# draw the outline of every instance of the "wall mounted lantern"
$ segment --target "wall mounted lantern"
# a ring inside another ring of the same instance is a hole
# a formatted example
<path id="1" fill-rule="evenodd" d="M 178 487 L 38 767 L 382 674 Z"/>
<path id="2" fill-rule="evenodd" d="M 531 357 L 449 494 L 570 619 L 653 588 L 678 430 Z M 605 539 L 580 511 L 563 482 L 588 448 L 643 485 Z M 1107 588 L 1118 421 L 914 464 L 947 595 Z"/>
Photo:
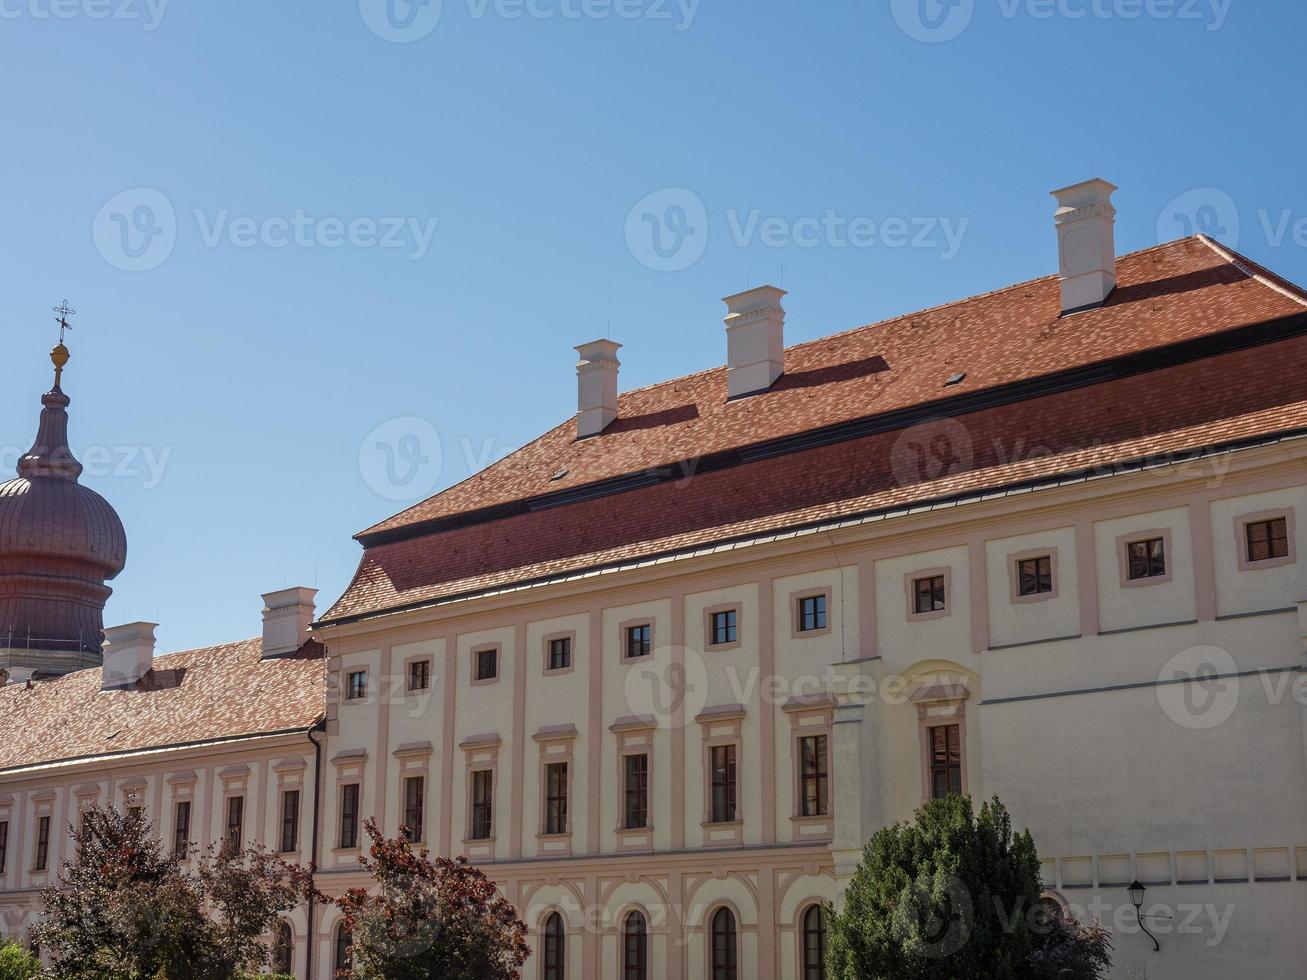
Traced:
<path id="1" fill-rule="evenodd" d="M 1155 951 L 1160 952 L 1160 945 L 1157 939 L 1147 928 L 1142 913 L 1142 909 L 1145 887 L 1137 878 L 1127 887 L 1131 902 L 1135 908 L 1139 925 L 1143 931 L 1154 943 Z"/>

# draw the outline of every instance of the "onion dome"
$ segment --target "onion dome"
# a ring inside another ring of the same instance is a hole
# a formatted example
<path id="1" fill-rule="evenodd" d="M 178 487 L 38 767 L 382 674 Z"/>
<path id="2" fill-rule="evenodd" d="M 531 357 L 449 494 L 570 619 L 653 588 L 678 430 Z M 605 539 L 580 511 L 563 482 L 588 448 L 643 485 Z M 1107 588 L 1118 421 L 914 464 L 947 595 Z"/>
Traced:
<path id="1" fill-rule="evenodd" d="M 38 434 L 30 451 L 18 461 L 18 478 L 0 485 L 0 666 L 32 667 L 55 673 L 100 663 L 104 606 L 112 591 L 106 584 L 125 567 L 126 535 L 118 515 L 102 497 L 77 482 L 83 469 L 68 447 L 67 432 L 69 398 L 60 387 L 62 371 L 70 356 L 62 342 L 50 354 L 55 367 L 55 385 L 43 397 Z"/>

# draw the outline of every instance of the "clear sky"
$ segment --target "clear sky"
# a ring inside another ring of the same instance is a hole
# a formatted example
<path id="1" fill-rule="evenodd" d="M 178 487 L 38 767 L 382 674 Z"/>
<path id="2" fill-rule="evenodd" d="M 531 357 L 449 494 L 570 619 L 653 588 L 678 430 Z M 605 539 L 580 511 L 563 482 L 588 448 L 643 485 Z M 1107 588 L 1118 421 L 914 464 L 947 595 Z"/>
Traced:
<path id="1" fill-rule="evenodd" d="M 50 309 L 66 296 L 77 311 L 65 387 L 72 399 L 72 442 L 89 469 L 84 480 L 113 502 L 128 528 L 129 558 L 107 612 L 108 624 L 157 618 L 164 650 L 220 642 L 257 634 L 261 591 L 316 583 L 322 609 L 342 591 L 359 558 L 352 534 L 528 440 L 575 411 L 574 345 L 606 334 L 622 342 L 622 388 L 637 387 L 723 362 L 722 296 L 783 277 L 792 343 L 1056 271 L 1051 189 L 1097 174 L 1117 184 L 1119 252 L 1204 229 L 1292 279 L 1307 283 L 1307 134 L 1301 49 L 1307 6 L 1250 0 L 476 0 L 220 0 L 0 0 L 0 77 L 5 91 L 0 166 L 0 445 L 6 474 L 31 442 L 55 333 Z"/>

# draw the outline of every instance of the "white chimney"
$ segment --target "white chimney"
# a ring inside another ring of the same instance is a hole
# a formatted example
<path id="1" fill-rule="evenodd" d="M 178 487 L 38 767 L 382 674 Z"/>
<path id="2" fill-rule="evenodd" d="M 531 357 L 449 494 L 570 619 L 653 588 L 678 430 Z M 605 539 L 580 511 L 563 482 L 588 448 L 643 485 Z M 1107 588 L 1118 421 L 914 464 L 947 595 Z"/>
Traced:
<path id="1" fill-rule="evenodd" d="M 618 416 L 618 375 L 620 364 L 616 355 L 622 344 L 607 340 L 597 340 L 575 347 L 580 359 L 577 365 L 578 393 L 577 438 L 584 438 L 599 434 Z"/>
<path id="2" fill-rule="evenodd" d="M 102 681 L 101 689 L 107 691 L 128 688 L 140 681 L 151 669 L 156 640 L 155 633 L 158 623 L 136 622 L 104 630 Z"/>
<path id="3" fill-rule="evenodd" d="M 1093 179 L 1052 192 L 1058 203 L 1055 219 L 1059 242 L 1062 314 L 1068 314 L 1100 306 L 1116 286 L 1116 254 L 1114 240 L 1115 209 L 1110 197 L 1117 188 L 1105 180 Z"/>
<path id="4" fill-rule="evenodd" d="M 767 391 L 784 372 L 784 326 L 785 312 L 780 302 L 787 292 L 774 286 L 766 285 L 724 298 L 729 312 L 725 319 L 728 345 L 728 398 L 736 398 Z"/>
<path id="5" fill-rule="evenodd" d="M 314 618 L 316 589 L 296 587 L 264 594 L 262 659 L 294 654 L 308 638 L 308 630 Z"/>

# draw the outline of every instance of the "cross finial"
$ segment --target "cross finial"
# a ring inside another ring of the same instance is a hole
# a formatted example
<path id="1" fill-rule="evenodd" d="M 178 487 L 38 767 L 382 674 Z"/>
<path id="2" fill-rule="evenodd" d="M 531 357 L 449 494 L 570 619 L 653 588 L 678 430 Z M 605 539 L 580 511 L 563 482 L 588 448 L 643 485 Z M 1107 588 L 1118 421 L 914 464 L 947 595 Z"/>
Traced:
<path id="1" fill-rule="evenodd" d="M 76 311 L 69 307 L 68 302 L 65 298 L 60 305 L 52 310 L 58 315 L 57 320 L 60 326 L 60 344 L 63 344 L 65 332 L 72 329 L 68 321 L 69 317 L 75 315 Z"/>

